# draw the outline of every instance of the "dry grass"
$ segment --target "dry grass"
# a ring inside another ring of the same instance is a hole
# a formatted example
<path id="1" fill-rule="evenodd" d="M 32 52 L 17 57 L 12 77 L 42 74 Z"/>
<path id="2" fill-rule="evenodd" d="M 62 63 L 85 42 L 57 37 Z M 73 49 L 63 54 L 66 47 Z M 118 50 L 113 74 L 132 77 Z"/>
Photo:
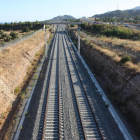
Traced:
<path id="1" fill-rule="evenodd" d="M 44 41 L 44 36 L 45 38 L 44 31 L 41 32 L 37 33 L 36 35 L 30 38 L 25 41 L 23 41 L 15 45 L 11 46 L 4 50 L 0 52 L 0 70 L 3 69 L 9 68 L 11 67 L 14 62 L 15 64 L 22 60 L 22 59 L 21 55 L 22 57 L 24 53 L 29 51 L 31 50 L 35 47 L 41 42 Z"/>
<path id="2" fill-rule="evenodd" d="M 132 48 L 131 49 L 136 51 L 140 51 L 140 41 L 134 41 L 125 39 L 121 39 L 113 37 L 109 37 L 102 36 L 98 37 L 99 38 L 96 37 L 94 37 L 98 39 L 107 43 L 111 43 L 113 45 L 123 45 L 124 48 L 130 48 L 128 49 Z"/>
<path id="3" fill-rule="evenodd" d="M 4 33 L 9 34 L 12 32 L 18 33 L 18 37 L 20 38 L 28 34 L 30 34 L 34 32 L 35 31 L 26 32 L 22 32 L 22 30 L 18 30 L 14 31 L 13 30 L 7 31 L 4 30 Z M 4 41 L 4 39 L 0 39 L 0 43 L 3 43 Z"/>
<path id="4" fill-rule="evenodd" d="M 131 49 L 136 51 L 140 51 L 140 41 L 134 41 L 126 39 L 120 39 L 116 37 L 107 37 L 103 35 L 99 35 L 99 36 L 90 32 L 86 31 L 83 32 L 86 33 L 89 37 L 93 37 L 100 40 L 113 45 L 123 45 L 123 47 L 127 49 L 127 48 L 130 49 L 131 47 Z M 137 29 L 136 31 L 138 32 Z"/>
<path id="5" fill-rule="evenodd" d="M 92 44 L 90 41 L 90 46 L 91 44 L 93 48 L 98 51 L 102 53 L 113 60 L 117 62 L 117 63 L 120 62 L 121 58 L 123 57 L 122 53 L 119 53 L 111 51 L 109 48 L 103 48 L 95 44 Z M 122 65 L 125 67 L 131 70 L 133 70 L 138 73 L 140 73 L 140 66 L 137 64 L 133 64 L 135 63 L 128 61 L 130 62 L 126 62 L 126 63 Z M 82 38 L 83 42 L 85 39 L 86 38 Z"/>
<path id="6" fill-rule="evenodd" d="M 29 65 L 27 68 L 28 73 L 29 71 L 29 75 L 28 75 L 24 78 L 23 82 L 19 87 L 18 91 L 16 92 L 20 92 L 25 83 L 26 85 L 27 76 L 31 76 L 30 71 L 31 73 L 36 66 L 40 58 L 44 51 L 44 41 L 45 33 L 43 30 L 32 37 L 15 45 L 11 46 L 4 50 L 0 52 L 0 76 L 3 76 L 3 79 L 8 82 L 9 82 L 10 85 L 10 81 L 6 78 L 15 80 L 14 79 L 19 72 L 18 71 L 19 68 L 24 66 L 28 60 L 24 57 L 24 53 L 32 52 L 39 44 L 41 45 L 41 49 L 37 52 L 33 52 L 36 54 L 37 53 L 40 54 L 36 56 L 35 54 L 34 58 L 32 59 L 34 62 L 34 64 L 30 70 L 28 69 Z M 4 117 L 3 118 L 3 113 L 0 117 L 0 129 L 2 128 L 4 121 L 5 123 L 5 118 L 6 118 L 9 112 L 9 110 L 5 108 L 5 112 L 6 116 Z M 23 95 L 22 93 L 21 98 L 24 98 L 24 94 Z M 33 62 L 31 61 L 29 64 L 30 64 Z M 16 96 L 14 95 L 12 95 L 12 96 Z M 1 107 L 3 107 L 2 104 Z M 10 93 L 13 94 L 15 93 Z M 0 113 L 2 113 L 1 111 Z M 17 96 L 17 93 L 16 95 Z"/>

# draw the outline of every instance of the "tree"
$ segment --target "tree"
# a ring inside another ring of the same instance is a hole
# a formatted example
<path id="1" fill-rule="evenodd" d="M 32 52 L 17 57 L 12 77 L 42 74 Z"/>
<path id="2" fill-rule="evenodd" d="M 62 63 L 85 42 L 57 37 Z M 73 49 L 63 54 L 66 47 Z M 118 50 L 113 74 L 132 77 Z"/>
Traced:
<path id="1" fill-rule="evenodd" d="M 25 21 L 25 25 L 29 24 L 27 23 L 29 22 Z"/>
<path id="2" fill-rule="evenodd" d="M 8 25 L 5 21 L 5 26 L 7 26 Z"/>
<path id="3" fill-rule="evenodd" d="M 30 32 L 29 27 L 25 27 L 22 32 Z"/>
<path id="4" fill-rule="evenodd" d="M 31 25 L 30 21 L 28 21 L 28 25 Z"/>
<path id="5" fill-rule="evenodd" d="M 14 24 L 15 25 L 17 25 L 16 21 Z"/>
<path id="6" fill-rule="evenodd" d="M 19 26 L 23 25 L 22 24 L 21 20 L 19 23 Z"/>
<path id="7" fill-rule="evenodd" d="M 34 28 L 33 27 L 32 23 L 30 26 L 30 29 Z"/>
<path id="8" fill-rule="evenodd" d="M 11 26 L 14 26 L 13 22 L 11 22 Z"/>
<path id="9" fill-rule="evenodd" d="M 36 23 L 36 25 L 40 23 L 36 20 L 35 25 Z"/>

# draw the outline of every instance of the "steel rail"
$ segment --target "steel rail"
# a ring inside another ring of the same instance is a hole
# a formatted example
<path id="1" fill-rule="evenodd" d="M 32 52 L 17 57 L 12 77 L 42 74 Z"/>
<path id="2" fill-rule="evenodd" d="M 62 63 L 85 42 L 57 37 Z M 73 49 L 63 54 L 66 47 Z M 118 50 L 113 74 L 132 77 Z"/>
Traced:
<path id="1" fill-rule="evenodd" d="M 82 85 L 84 85 L 81 79 L 77 68 L 75 63 L 74 62 L 73 58 L 71 54 L 71 52 L 70 54 L 72 59 L 75 66 L 76 70 L 78 74 L 78 76 L 80 80 L 81 84 L 85 94 L 89 104 L 92 111 L 93 116 L 95 120 L 97 126 L 99 130 L 101 138 L 104 139 L 103 136 L 103 135 L 100 128 L 97 120 L 93 110 L 92 107 L 92 106 L 89 99 L 86 91 L 84 86 Z M 67 44 L 68 40 L 66 38 L 66 43 L 68 47 L 68 42 Z M 68 48 L 69 52 L 70 52 L 69 47 Z"/>
<path id="2" fill-rule="evenodd" d="M 58 37 L 58 41 L 57 52 L 57 66 L 58 64 L 57 68 L 58 67 L 57 71 L 58 73 L 58 77 L 57 81 L 58 85 L 58 102 L 59 106 L 58 104 L 59 115 L 58 113 L 59 117 L 58 115 L 59 119 L 59 123 L 58 121 L 59 125 L 59 140 L 61 137 L 61 122 L 60 124 L 61 120 L 60 111 L 61 113 L 60 104 L 60 92 L 59 88 L 60 90 L 59 85 L 59 39 L 60 37 Z M 58 35 L 60 36 L 60 34 Z M 59 30 L 59 32 L 60 32 L 60 31 Z"/>
<path id="3" fill-rule="evenodd" d="M 75 93 L 74 89 L 74 86 L 72 80 L 71 73 L 70 75 L 70 70 L 67 57 L 66 55 L 66 51 L 64 45 L 65 47 L 64 42 L 64 38 L 62 36 L 63 44 L 64 54 L 66 59 L 66 63 L 68 67 L 68 71 L 70 76 L 70 80 L 72 84 L 72 88 Z M 82 126 L 82 130 L 84 137 L 85 140 L 86 138 L 84 131 Z M 76 99 L 76 104 L 77 108 L 78 108 L 78 104 Z M 79 117 L 80 115 L 80 113 L 79 108 L 78 111 Z M 80 119 L 81 125 L 82 123 L 81 116 Z M 76 96 L 74 93 L 75 100 L 76 98 Z"/>
<path id="4" fill-rule="evenodd" d="M 66 46 L 67 46 L 70 56 L 73 63 L 74 64 L 75 69 L 78 75 L 78 78 L 79 78 L 81 84 L 97 127 L 99 131 L 101 139 L 105 139 L 103 138 L 102 133 L 99 127 L 98 123 L 93 111 L 92 107 L 91 107 L 90 101 L 89 101 L 89 98 L 87 97 L 87 94 L 83 85 L 82 80 L 81 80 L 80 76 L 69 49 L 67 42 L 66 37 L 65 37 L 66 35 L 64 37 L 66 41 Z M 81 116 L 80 116 L 81 117 Z M 82 120 L 82 119 L 81 119 Z M 85 135 L 85 134 L 84 135 Z M 85 137 L 86 137 L 86 136 Z"/>
<path id="5" fill-rule="evenodd" d="M 51 82 L 50 84 L 51 79 L 50 81 L 52 73 L 52 67 L 54 55 L 54 51 L 56 46 L 58 34 L 56 34 L 56 39 L 54 39 L 54 44 L 53 42 L 54 47 L 53 48 L 53 52 L 52 57 L 50 70 L 49 79 L 49 84 L 47 94 L 47 98 L 46 105 L 45 116 L 44 121 L 43 134 L 42 139 L 44 139 L 45 128 L 45 124 L 47 123 L 45 123 L 47 116 L 47 110 L 49 99 L 49 94 Z"/>

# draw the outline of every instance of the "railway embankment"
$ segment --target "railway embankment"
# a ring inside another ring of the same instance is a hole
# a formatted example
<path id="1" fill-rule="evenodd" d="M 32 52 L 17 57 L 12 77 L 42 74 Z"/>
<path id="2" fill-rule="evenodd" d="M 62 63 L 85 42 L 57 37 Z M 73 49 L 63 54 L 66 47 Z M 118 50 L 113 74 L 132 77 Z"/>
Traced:
<path id="1" fill-rule="evenodd" d="M 11 120 L 7 117 L 13 118 L 14 113 L 17 109 L 21 99 L 24 98 L 26 93 L 21 91 L 24 90 L 32 76 L 35 72 L 35 69 L 41 57 L 43 56 L 45 47 L 44 45 L 45 43 L 45 33 L 46 32 L 42 31 L 30 38 L 15 45 L 9 47 L 0 52 L 0 98 L 1 96 L 0 103 L 0 132 L 1 136 L 0 137 L 3 137 L 4 132 L 6 131 L 9 125 L 10 121 Z M 51 38 L 51 34 L 48 30 L 48 38 Z M 11 113 L 11 116 L 9 116 L 9 113 Z"/>
<path id="2" fill-rule="evenodd" d="M 126 119 L 134 129 L 134 131 L 138 133 L 140 130 L 140 119 L 139 121 L 140 115 L 140 68 L 138 64 L 136 64 L 134 60 L 129 61 L 125 62 L 125 58 L 131 58 L 119 52 L 110 50 L 109 48 L 104 46 L 100 46 L 88 38 L 84 36 L 81 36 L 80 47 L 81 45 L 81 53 L 85 60 L 88 64 L 100 84 L 105 91 L 108 97 L 113 103 L 119 109 Z M 73 36 L 71 36 L 76 46 L 77 46 L 77 38 L 75 38 L 77 32 L 73 32 Z"/>

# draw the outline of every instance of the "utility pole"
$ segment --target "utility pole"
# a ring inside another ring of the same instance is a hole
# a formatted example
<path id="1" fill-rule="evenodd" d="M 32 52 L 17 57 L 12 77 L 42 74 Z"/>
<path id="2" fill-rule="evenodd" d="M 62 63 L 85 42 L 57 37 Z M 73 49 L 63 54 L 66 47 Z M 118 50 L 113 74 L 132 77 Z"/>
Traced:
<path id="1" fill-rule="evenodd" d="M 118 16 L 118 3 L 117 5 L 117 13 L 116 24 L 117 26 L 118 18 L 117 20 Z"/>
<path id="2" fill-rule="evenodd" d="M 79 25 L 78 30 L 78 51 L 80 55 L 80 29 L 81 29 Z"/>
<path id="3" fill-rule="evenodd" d="M 45 57 L 47 54 L 47 30 L 45 28 Z"/>
<path id="4" fill-rule="evenodd" d="M 108 22 L 108 10 L 107 12 L 107 24 Z"/>
<path id="5" fill-rule="evenodd" d="M 55 32 L 55 23 L 54 25 L 54 34 Z"/>
<path id="6" fill-rule="evenodd" d="M 133 23 L 134 21 L 134 9 L 133 12 L 133 17 L 132 24 L 135 24 Z"/>
<path id="7" fill-rule="evenodd" d="M 66 33 L 68 36 L 68 24 L 66 24 Z"/>

